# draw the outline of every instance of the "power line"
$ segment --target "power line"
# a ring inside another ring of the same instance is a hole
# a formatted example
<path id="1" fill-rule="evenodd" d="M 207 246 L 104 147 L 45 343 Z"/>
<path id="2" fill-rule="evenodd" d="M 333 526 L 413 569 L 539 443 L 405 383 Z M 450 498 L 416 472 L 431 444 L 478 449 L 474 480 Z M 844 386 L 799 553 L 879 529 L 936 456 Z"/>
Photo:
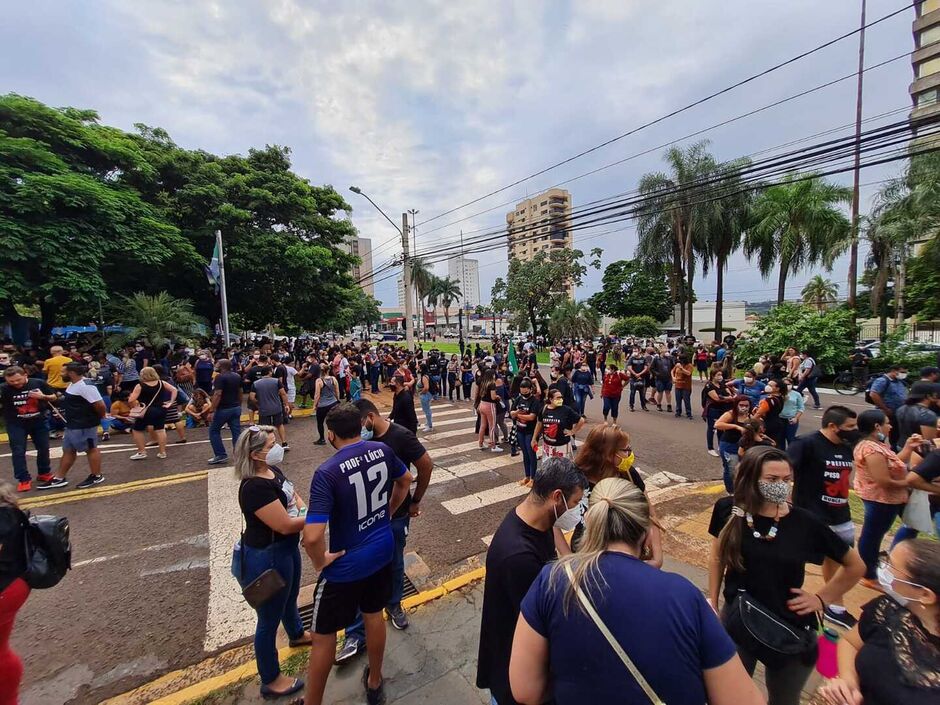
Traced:
<path id="1" fill-rule="evenodd" d="M 817 46 L 743 79 L 684 106 L 638 126 L 630 130 L 582 151 L 502 187 L 423 221 L 420 225 L 428 223 L 497 194 L 587 155 L 634 134 L 705 103 L 820 51 L 857 34 L 865 29 L 875 26 L 917 5 L 916 1 L 901 8 Z"/>

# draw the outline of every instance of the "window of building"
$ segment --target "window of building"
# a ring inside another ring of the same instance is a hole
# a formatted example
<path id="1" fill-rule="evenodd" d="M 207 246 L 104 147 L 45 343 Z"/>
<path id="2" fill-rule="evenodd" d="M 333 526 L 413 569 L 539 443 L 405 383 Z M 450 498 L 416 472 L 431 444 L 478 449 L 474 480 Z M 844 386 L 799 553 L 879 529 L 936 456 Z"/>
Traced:
<path id="1" fill-rule="evenodd" d="M 926 14 L 935 10 L 940 9 L 940 0 L 925 0 L 918 5 L 918 16 L 922 16 Z"/>
<path id="2" fill-rule="evenodd" d="M 940 40 L 940 25 L 934 25 L 918 33 L 918 47 L 925 47 L 939 40 Z"/>
<path id="3" fill-rule="evenodd" d="M 919 63 L 917 65 L 917 78 L 924 78 L 940 72 L 940 57 L 936 57 Z"/>
<path id="4" fill-rule="evenodd" d="M 918 94 L 916 97 L 916 103 L 917 107 L 924 107 L 935 104 L 940 100 L 940 89 L 936 88 L 933 88 Z"/>
<path id="5" fill-rule="evenodd" d="M 542 201 L 540 204 L 540 206 L 545 206 L 547 203 L 547 201 Z"/>

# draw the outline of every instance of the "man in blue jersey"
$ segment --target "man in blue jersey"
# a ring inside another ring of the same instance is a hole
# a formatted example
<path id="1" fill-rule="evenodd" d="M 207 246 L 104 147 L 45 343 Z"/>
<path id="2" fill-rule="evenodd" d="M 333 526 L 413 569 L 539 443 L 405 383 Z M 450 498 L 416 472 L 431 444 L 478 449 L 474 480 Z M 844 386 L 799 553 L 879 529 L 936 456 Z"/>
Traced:
<path id="1" fill-rule="evenodd" d="M 412 478 L 406 467 L 384 443 L 361 440 L 361 422 L 359 409 L 348 402 L 334 407 L 326 417 L 327 441 L 338 451 L 317 469 L 313 477 L 303 538 L 305 548 L 320 576 L 314 590 L 312 640 L 305 700 L 306 705 L 320 705 L 336 650 L 336 633 L 351 623 L 361 610 L 365 624 L 368 664 L 364 670 L 363 681 L 369 705 L 383 705 L 385 697 L 381 670 L 386 639 L 385 624 L 382 613 L 392 594 L 394 540 L 390 524 L 391 517 L 406 498 Z M 330 545 L 326 546 L 325 535 L 329 523 Z"/>

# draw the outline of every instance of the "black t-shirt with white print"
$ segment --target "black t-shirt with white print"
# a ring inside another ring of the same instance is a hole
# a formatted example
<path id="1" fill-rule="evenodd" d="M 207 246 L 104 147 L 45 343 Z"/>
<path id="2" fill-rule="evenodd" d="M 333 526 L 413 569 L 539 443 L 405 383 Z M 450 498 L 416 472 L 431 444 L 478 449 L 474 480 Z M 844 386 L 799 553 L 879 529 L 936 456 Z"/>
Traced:
<path id="1" fill-rule="evenodd" d="M 829 525 L 837 525 L 851 521 L 849 498 L 850 475 L 853 469 L 853 453 L 851 448 L 843 443 L 833 443 L 820 432 L 806 436 L 801 436 L 786 449 L 793 465 L 795 485 L 793 495 L 795 505 L 811 512 Z"/>
<path id="2" fill-rule="evenodd" d="M 572 438 L 564 432 L 570 430 L 579 422 L 581 416 L 574 410 L 565 405 L 558 407 L 545 406 L 541 412 L 542 432 L 542 437 L 547 445 L 556 447 L 568 444 Z"/>

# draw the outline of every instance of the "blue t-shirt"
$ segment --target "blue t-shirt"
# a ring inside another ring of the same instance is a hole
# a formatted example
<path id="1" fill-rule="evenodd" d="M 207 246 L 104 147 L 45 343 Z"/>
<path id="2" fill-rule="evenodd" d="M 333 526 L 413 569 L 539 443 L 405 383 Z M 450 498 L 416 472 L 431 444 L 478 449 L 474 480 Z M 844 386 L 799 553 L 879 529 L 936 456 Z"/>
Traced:
<path id="1" fill-rule="evenodd" d="M 760 401 L 764 393 L 765 384 L 756 381 L 753 385 L 748 386 L 742 378 L 734 381 L 735 388 L 739 394 L 746 397 L 752 402 L 752 406 L 756 408 Z"/>
<path id="2" fill-rule="evenodd" d="M 312 479 L 306 523 L 329 523 L 330 553 L 345 550 L 345 554 L 324 569 L 323 576 L 332 582 L 353 582 L 372 575 L 392 560 L 394 544 L 390 523 L 389 504 L 393 482 L 408 470 L 387 445 L 374 441 L 360 441 L 343 448 L 318 468 Z"/>
<path id="3" fill-rule="evenodd" d="M 903 405 L 907 397 L 907 388 L 903 381 L 897 379 L 893 380 L 885 374 L 873 381 L 870 391 L 877 393 L 881 396 L 884 403 L 889 409 L 896 410 Z"/>
<path id="4" fill-rule="evenodd" d="M 600 617 L 658 696 L 669 705 L 702 705 L 707 699 L 702 671 L 723 665 L 736 654 L 735 646 L 698 589 L 682 576 L 658 570 L 626 554 L 609 552 L 602 555 L 599 562 L 604 591 L 590 590 L 591 600 Z M 648 699 L 596 626 L 575 601 L 565 616 L 563 607 L 569 582 L 566 577 L 551 584 L 550 565 L 544 568 L 522 602 L 521 613 L 532 628 L 550 642 L 550 668 L 556 704 L 561 705 L 582 705 L 586 703 L 649 703 Z"/>

